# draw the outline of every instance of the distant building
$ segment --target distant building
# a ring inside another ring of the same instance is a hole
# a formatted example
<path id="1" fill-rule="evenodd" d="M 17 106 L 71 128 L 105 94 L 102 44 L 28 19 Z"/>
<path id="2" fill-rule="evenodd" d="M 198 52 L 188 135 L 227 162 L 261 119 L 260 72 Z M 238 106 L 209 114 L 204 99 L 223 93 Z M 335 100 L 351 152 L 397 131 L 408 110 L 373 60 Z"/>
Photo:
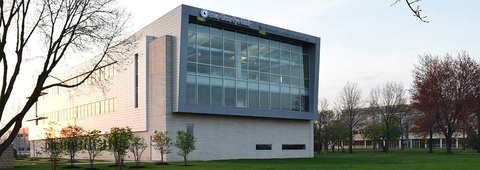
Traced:
<path id="1" fill-rule="evenodd" d="M 412 130 L 414 123 L 415 118 L 419 116 L 419 112 L 405 111 L 398 114 L 403 125 L 403 142 L 401 137 L 398 139 L 389 141 L 389 148 L 401 148 L 403 144 L 403 148 L 428 148 L 429 141 L 429 137 L 414 133 Z M 354 148 L 379 148 L 377 141 L 373 141 L 364 137 L 365 127 L 358 129 L 354 131 Z M 432 144 L 434 148 L 446 148 L 446 141 L 445 136 L 441 133 L 434 133 L 432 137 Z M 461 148 L 464 143 L 466 137 L 460 130 L 454 133 L 452 140 L 452 148 Z M 374 117 L 370 116 L 367 120 L 366 124 L 377 123 L 381 122 L 381 117 Z M 348 147 L 348 143 L 345 142 L 344 145 Z M 384 144 L 387 141 L 383 141 Z"/>
<path id="2" fill-rule="evenodd" d="M 30 150 L 29 133 L 29 129 L 27 128 L 21 128 L 12 143 L 14 146 L 15 150 L 16 150 L 18 155 L 21 154 L 30 154 Z M 12 130 L 7 131 L 10 133 L 11 131 Z"/>
<path id="3" fill-rule="evenodd" d="M 168 131 L 171 138 L 175 139 L 176 131 L 182 130 L 192 132 L 196 139 L 196 150 L 189 154 L 189 159 L 196 160 L 279 158 L 313 157 L 313 122 L 316 118 L 317 109 L 320 38 L 288 30 L 217 12 L 182 5 L 174 9 L 136 33 L 141 39 L 135 55 L 131 56 L 131 63 L 122 69 L 115 63 L 107 63 L 96 72 L 111 79 L 110 90 L 105 93 L 98 92 L 75 96 L 72 89 L 56 88 L 49 89 L 38 101 L 37 115 L 48 119 L 39 120 L 39 125 L 31 124 L 31 140 L 43 140 L 43 129 L 50 120 L 65 126 L 69 124 L 81 126 L 87 129 L 96 129 L 106 132 L 112 127 L 131 127 L 136 135 L 140 135 L 148 141 L 149 147 L 143 155 L 144 160 L 156 160 L 160 158 L 159 153 L 150 147 L 151 137 L 155 131 Z M 84 78 L 83 65 L 79 65 L 56 76 L 73 84 Z M 166 155 L 167 161 L 177 161 L 182 160 L 174 147 L 172 152 Z M 77 88 L 77 91 L 90 92 L 90 81 Z M 113 159 L 112 155 L 105 153 L 101 156 L 106 159 Z"/>

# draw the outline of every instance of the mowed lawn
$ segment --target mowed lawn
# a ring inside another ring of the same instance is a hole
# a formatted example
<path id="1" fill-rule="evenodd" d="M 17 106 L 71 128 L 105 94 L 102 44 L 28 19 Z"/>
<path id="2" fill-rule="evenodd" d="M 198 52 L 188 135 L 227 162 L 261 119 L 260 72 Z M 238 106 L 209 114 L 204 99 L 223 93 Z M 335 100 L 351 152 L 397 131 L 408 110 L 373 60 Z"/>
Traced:
<path id="1" fill-rule="evenodd" d="M 143 169 L 189 169 L 191 170 L 200 169 L 270 169 L 274 170 L 281 169 L 369 169 L 439 169 L 480 169 L 480 154 L 477 154 L 476 151 L 470 150 L 465 151 L 461 150 L 454 150 L 454 155 L 447 155 L 443 149 L 436 149 L 433 154 L 428 154 L 426 149 L 411 149 L 402 151 L 394 149 L 390 153 L 386 154 L 377 151 L 369 150 L 355 150 L 355 154 L 340 153 L 342 152 L 316 154 L 314 158 L 290 159 L 270 159 L 248 160 L 233 160 L 213 161 L 189 162 L 190 166 L 181 166 L 182 162 L 174 162 L 169 165 L 156 165 L 151 162 L 143 162 L 140 164 L 147 167 Z M 15 169 L 51 169 L 49 162 L 43 159 L 38 161 L 17 160 Z M 107 170 L 116 168 L 107 166 L 112 164 L 96 164 L 94 167 Z M 128 163 L 124 169 L 132 169 L 128 167 L 135 165 L 132 163 Z M 66 166 L 66 160 L 61 162 L 59 167 Z M 82 163 L 81 167 L 87 168 L 89 166 Z M 87 162 L 87 160 L 80 160 L 80 162 Z"/>

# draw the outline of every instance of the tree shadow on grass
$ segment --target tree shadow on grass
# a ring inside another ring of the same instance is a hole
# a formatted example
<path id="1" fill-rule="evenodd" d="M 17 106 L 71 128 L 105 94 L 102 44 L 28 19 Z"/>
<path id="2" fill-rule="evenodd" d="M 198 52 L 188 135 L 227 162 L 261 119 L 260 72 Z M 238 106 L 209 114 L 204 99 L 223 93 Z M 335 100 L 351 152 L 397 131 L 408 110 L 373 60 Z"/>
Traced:
<path id="1" fill-rule="evenodd" d="M 83 167 L 76 166 L 72 165 L 74 166 L 71 165 L 66 166 L 62 167 L 62 169 L 79 169 Z"/>
<path id="2" fill-rule="evenodd" d="M 101 170 L 98 168 L 86 168 L 83 170 Z"/>
<path id="3" fill-rule="evenodd" d="M 155 163 L 155 165 L 171 165 L 169 163 L 165 162 L 157 162 L 159 163 Z"/>
<path id="4" fill-rule="evenodd" d="M 140 166 L 132 166 L 128 168 L 130 169 L 143 169 L 148 167 L 144 166 L 138 165 Z"/>

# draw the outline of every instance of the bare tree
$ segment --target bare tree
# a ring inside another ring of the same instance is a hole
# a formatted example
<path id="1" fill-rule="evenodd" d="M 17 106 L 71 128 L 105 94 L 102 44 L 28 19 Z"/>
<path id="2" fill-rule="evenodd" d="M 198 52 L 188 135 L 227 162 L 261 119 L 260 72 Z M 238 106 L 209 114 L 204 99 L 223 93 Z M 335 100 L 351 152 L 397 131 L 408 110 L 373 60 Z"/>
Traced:
<path id="1" fill-rule="evenodd" d="M 423 16 L 420 14 L 422 10 L 420 9 L 420 5 L 414 6 L 416 2 L 417 3 L 421 1 L 422 0 L 405 0 L 405 3 L 413 13 L 415 17 L 419 19 L 421 21 L 426 23 L 430 23 L 428 22 L 430 21 L 426 20 L 427 16 Z M 395 2 L 391 5 L 394 5 L 401 1 L 402 0 L 395 0 Z"/>
<path id="2" fill-rule="evenodd" d="M 362 91 L 357 87 L 359 86 L 355 83 L 346 82 L 348 83 L 341 89 L 338 100 L 336 104 L 337 106 L 337 111 L 339 114 L 340 118 L 345 124 L 348 129 L 349 133 L 348 143 L 349 147 L 349 153 L 353 153 L 352 147 L 353 145 L 353 131 L 357 128 L 365 121 L 366 115 L 363 108 L 365 102 L 362 96 Z"/>
<path id="3" fill-rule="evenodd" d="M 406 102 L 405 94 L 405 90 L 402 83 L 397 82 L 388 82 L 382 87 L 379 86 L 371 91 L 370 96 L 370 107 L 373 111 L 374 114 L 380 115 L 381 121 L 384 126 L 385 140 L 386 141 L 383 150 L 386 153 L 388 153 L 389 145 L 391 127 L 392 128 L 396 126 L 400 118 L 400 113 L 405 111 L 404 109 Z"/>
<path id="4" fill-rule="evenodd" d="M 0 94 L 0 120 L 7 123 L 0 130 L 0 135 L 6 134 L 7 130 L 12 128 L 12 132 L 0 146 L 0 155 L 4 152 L 14 139 L 22 125 L 22 121 L 28 110 L 32 107 L 44 90 L 54 87 L 73 88 L 85 82 L 99 68 L 103 65 L 114 63 L 119 60 L 120 54 L 128 52 L 135 44 L 130 38 L 126 38 L 126 24 L 129 17 L 123 9 L 114 4 L 116 0 L 96 0 L 74 1 L 60 0 L 56 1 L 46 0 L 33 1 L 29 0 L 8 0 L 0 2 L 0 63 L 3 67 L 1 78 L 2 82 Z M 4 118 L 5 108 L 18 82 L 19 76 L 31 76 L 27 74 L 20 74 L 25 61 L 29 59 L 26 49 L 31 45 L 37 49 L 39 44 L 44 44 L 44 54 L 40 57 L 35 59 L 38 71 L 34 86 L 22 109 L 12 118 Z M 87 51 L 100 53 L 90 68 L 86 69 L 85 76 L 79 81 L 75 82 L 64 80 L 51 84 L 47 84 L 47 79 L 59 64 L 60 61 L 75 61 L 76 57 L 65 57 Z M 36 36 L 45 41 L 41 43 L 33 41 Z"/>

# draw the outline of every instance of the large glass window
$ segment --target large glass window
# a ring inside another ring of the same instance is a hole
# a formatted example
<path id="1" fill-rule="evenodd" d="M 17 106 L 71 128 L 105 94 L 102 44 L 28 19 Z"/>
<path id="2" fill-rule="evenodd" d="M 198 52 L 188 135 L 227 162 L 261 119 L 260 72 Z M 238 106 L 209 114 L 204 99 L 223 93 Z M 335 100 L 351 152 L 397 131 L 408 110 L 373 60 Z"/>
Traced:
<path id="1" fill-rule="evenodd" d="M 261 96 L 259 96 L 260 100 L 260 108 L 263 109 L 269 109 L 269 85 L 267 84 L 260 84 L 259 87 L 259 93 L 260 91 L 259 95 Z"/>
<path id="2" fill-rule="evenodd" d="M 195 62 L 196 60 L 197 49 L 196 45 L 197 47 L 196 37 L 196 33 L 192 32 L 189 32 L 188 43 L 188 61 L 192 61 Z"/>
<path id="3" fill-rule="evenodd" d="M 223 39 L 221 38 L 216 37 L 212 37 L 211 40 L 211 64 L 216 65 L 218 65 L 222 66 L 223 64 Z"/>
<path id="4" fill-rule="evenodd" d="M 272 48 L 271 51 L 271 66 L 270 64 L 271 73 L 276 74 L 280 74 L 280 68 L 281 70 L 280 63 L 280 51 L 277 49 Z"/>
<path id="5" fill-rule="evenodd" d="M 187 75 L 187 103 L 196 104 L 197 104 L 197 88 L 196 77 L 191 75 Z"/>
<path id="6" fill-rule="evenodd" d="M 235 42 L 234 40 L 224 39 L 224 66 L 226 67 L 230 67 L 235 68 L 235 57 Z"/>
<path id="7" fill-rule="evenodd" d="M 241 81 L 237 81 L 237 107 L 247 107 L 247 82 Z"/>
<path id="8" fill-rule="evenodd" d="M 249 103 L 248 107 L 251 108 L 259 108 L 259 96 L 258 83 L 256 83 L 250 82 L 248 85 L 249 92 L 248 95 L 248 103 Z"/>
<path id="9" fill-rule="evenodd" d="M 236 106 L 236 97 L 235 80 L 227 79 L 224 80 L 225 92 L 225 106 Z"/>
<path id="10" fill-rule="evenodd" d="M 197 104 L 197 100 L 196 96 L 197 92 L 197 84 L 187 83 L 187 103 L 196 104 Z"/>
<path id="11" fill-rule="evenodd" d="M 294 43 L 274 40 L 256 35 L 193 23 L 189 23 L 188 37 L 187 76 L 187 103 L 232 107 L 241 107 L 293 111 L 308 111 L 309 93 L 309 74 L 308 48 Z"/>
<path id="12" fill-rule="evenodd" d="M 210 105 L 210 79 L 209 77 L 199 76 L 198 79 L 198 98 L 201 100 L 198 100 L 198 104 L 209 105 Z"/>
<path id="13" fill-rule="evenodd" d="M 270 89 L 271 109 L 280 110 L 281 108 L 280 100 L 281 101 L 280 95 L 280 91 L 279 86 L 273 85 L 271 85 Z"/>
<path id="14" fill-rule="evenodd" d="M 206 35 L 198 34 L 197 39 L 198 46 L 198 50 L 197 54 L 198 62 L 201 63 L 209 64 L 210 62 L 210 37 Z"/>
<path id="15" fill-rule="evenodd" d="M 260 46 L 259 51 L 259 56 L 258 60 L 259 62 L 260 72 L 269 73 L 270 71 L 270 51 L 269 47 Z"/>

